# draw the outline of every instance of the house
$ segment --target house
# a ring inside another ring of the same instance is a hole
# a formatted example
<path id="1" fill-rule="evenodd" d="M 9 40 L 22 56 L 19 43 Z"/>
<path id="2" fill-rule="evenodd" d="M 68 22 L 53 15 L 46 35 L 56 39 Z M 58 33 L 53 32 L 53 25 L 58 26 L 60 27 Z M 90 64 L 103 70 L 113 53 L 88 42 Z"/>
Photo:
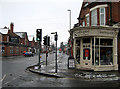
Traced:
<path id="1" fill-rule="evenodd" d="M 2 41 L 0 41 L 0 45 L 2 53 L 2 56 L 16 56 L 23 55 L 24 50 L 25 51 L 29 51 L 29 47 L 30 48 L 34 49 L 35 45 L 35 41 L 34 39 L 31 43 L 31 45 L 30 45 L 28 37 L 27 32 L 14 32 L 14 23 L 11 23 L 10 25 L 10 29 L 6 27 L 0 29 L 0 34 L 1 32 L 0 37 L 0 39 L 2 34 Z"/>
<path id="2" fill-rule="evenodd" d="M 80 12 L 78 19 L 78 23 L 76 24 L 75 24 L 74 28 L 69 31 L 70 35 L 69 44 L 73 53 L 74 54 L 72 54 L 75 59 L 75 65 L 77 69 L 89 70 L 98 71 L 105 71 L 118 70 L 118 64 L 120 57 L 120 51 L 117 49 L 120 49 L 120 42 L 119 33 L 120 27 L 119 29 L 120 15 L 119 17 L 120 11 L 120 1 L 118 2 L 84 2 L 87 0 L 83 0 L 82 6 Z"/>
<path id="3" fill-rule="evenodd" d="M 15 32 L 19 37 L 20 35 L 20 44 L 24 46 L 21 47 L 21 53 L 22 55 L 23 51 L 28 51 L 28 46 L 29 48 L 28 44 L 29 40 L 28 39 L 27 32 Z"/>

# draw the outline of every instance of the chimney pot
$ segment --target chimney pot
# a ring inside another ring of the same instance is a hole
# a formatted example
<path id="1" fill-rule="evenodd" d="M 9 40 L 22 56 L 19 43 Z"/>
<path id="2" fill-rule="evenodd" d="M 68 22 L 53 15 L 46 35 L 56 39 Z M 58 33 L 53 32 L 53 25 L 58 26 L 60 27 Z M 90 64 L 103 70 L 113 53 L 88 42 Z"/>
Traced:
<path id="1" fill-rule="evenodd" d="M 14 23 L 12 23 L 11 22 L 10 27 L 11 32 L 13 32 L 14 27 Z"/>

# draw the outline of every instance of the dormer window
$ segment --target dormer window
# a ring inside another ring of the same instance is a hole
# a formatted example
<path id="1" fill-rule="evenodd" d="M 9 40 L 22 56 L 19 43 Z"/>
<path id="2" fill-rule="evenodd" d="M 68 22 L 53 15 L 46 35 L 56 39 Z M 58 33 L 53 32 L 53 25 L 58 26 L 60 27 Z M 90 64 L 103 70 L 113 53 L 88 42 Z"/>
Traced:
<path id="1" fill-rule="evenodd" d="M 86 2 L 84 6 L 84 7 L 88 6 L 88 2 Z"/>

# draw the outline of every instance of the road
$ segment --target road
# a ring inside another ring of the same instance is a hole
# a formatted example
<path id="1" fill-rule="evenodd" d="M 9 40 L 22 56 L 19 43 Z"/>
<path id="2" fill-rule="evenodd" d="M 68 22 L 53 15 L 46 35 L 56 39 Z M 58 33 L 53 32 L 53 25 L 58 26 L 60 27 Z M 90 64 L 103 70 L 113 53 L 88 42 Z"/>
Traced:
<path id="1" fill-rule="evenodd" d="M 38 56 L 36 55 L 33 57 L 16 56 L 10 57 L 3 57 L 2 60 L 2 87 L 102 87 L 100 86 L 107 87 L 120 87 L 120 82 L 118 81 L 91 81 L 93 82 L 87 80 L 85 81 L 80 79 L 68 78 L 55 78 L 47 77 L 40 75 L 32 73 L 28 71 L 26 71 L 26 69 L 27 67 L 38 63 Z M 65 65 L 66 64 L 68 56 L 67 55 L 62 53 L 58 53 L 58 66 L 59 66 L 60 60 L 62 58 L 66 59 L 65 61 Z M 48 59 L 48 63 L 52 64 L 54 68 L 55 65 L 53 65 L 54 63 L 55 58 L 55 54 L 49 54 Z M 42 56 L 41 61 L 43 62 L 42 65 L 45 65 L 45 62 L 43 61 L 47 60 L 45 58 L 45 54 L 42 54 Z M 58 68 L 63 68 L 63 69 L 65 68 L 63 65 L 62 67 L 58 67 Z"/>

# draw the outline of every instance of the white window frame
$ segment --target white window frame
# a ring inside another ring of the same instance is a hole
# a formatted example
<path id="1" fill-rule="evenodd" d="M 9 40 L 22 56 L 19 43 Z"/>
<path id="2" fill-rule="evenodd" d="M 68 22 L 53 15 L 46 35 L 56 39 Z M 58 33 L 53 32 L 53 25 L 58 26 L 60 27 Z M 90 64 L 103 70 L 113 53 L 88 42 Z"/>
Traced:
<path id="1" fill-rule="evenodd" d="M 93 26 L 97 26 L 97 19 L 98 18 L 95 19 L 96 21 L 93 21 L 94 18 L 97 17 L 97 10 L 98 9 L 94 9 L 92 12 L 91 10 L 91 25 Z M 95 14 L 92 14 L 94 12 L 96 12 Z M 95 22 L 96 22 L 96 23 L 95 24 Z"/>
<path id="2" fill-rule="evenodd" d="M 99 8 L 100 16 L 100 25 L 105 25 L 106 23 L 105 17 L 106 18 L 105 12 L 105 8 Z M 102 22 L 101 18 L 102 19 L 101 17 L 103 16 L 100 15 L 104 15 L 104 19 L 103 17 L 104 21 L 104 24 L 102 24 L 101 20 Z M 102 13 L 101 14 L 101 9 L 104 9 L 104 12 Z"/>
<path id="3" fill-rule="evenodd" d="M 90 18 L 88 13 L 86 16 L 86 26 L 89 26 L 91 24 L 89 22 L 91 21 L 89 20 Z M 88 18 L 88 23 L 87 21 Z"/>

